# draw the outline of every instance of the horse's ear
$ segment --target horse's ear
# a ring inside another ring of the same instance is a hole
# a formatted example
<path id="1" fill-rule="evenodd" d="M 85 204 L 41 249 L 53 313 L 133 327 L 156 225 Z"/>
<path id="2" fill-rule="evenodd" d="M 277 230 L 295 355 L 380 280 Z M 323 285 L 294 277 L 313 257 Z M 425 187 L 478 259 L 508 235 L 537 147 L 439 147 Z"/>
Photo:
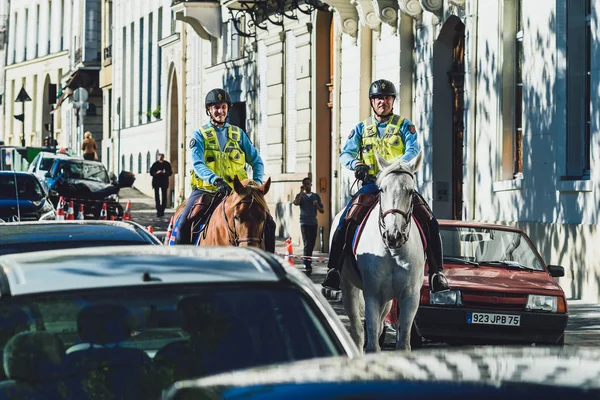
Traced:
<path id="1" fill-rule="evenodd" d="M 234 186 L 234 190 L 236 193 L 241 195 L 242 194 L 244 190 L 244 186 L 243 185 L 239 179 L 237 175 L 235 175 L 234 178 L 233 182 Z"/>
<path id="2" fill-rule="evenodd" d="M 377 153 L 375 152 L 377 162 L 379 166 L 379 170 L 383 170 L 388 167 L 388 166 L 392 164 L 386 160 L 386 159 L 382 157 Z"/>
<path id="3" fill-rule="evenodd" d="M 271 180 L 271 178 L 269 177 L 266 182 L 263 183 L 260 187 L 261 192 L 265 195 L 267 194 L 270 188 Z"/>
<path id="4" fill-rule="evenodd" d="M 419 169 L 422 163 L 422 156 L 423 152 L 421 150 L 416 157 L 412 160 L 410 162 L 410 164 L 409 164 L 412 171 L 414 173 Z"/>

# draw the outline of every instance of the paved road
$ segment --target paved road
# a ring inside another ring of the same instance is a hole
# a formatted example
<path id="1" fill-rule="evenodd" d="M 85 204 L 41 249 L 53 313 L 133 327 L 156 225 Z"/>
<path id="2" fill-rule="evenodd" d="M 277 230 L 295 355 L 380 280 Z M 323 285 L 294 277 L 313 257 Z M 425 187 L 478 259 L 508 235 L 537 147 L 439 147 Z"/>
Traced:
<path id="1" fill-rule="evenodd" d="M 566 332 L 566 345 L 579 346 L 600 346 L 600 304 L 583 304 L 577 301 L 569 301 L 569 320 Z M 165 235 L 170 218 L 174 211 L 173 209 L 167 209 L 164 217 L 158 218 L 154 207 L 154 199 L 144 195 L 135 189 L 123 189 L 120 194 L 121 200 L 124 208 L 128 200 L 131 200 L 131 211 L 133 220 L 146 227 L 152 225 L 157 236 L 161 238 Z M 326 265 L 322 263 L 313 263 L 313 272 L 311 279 L 319 288 L 326 272 Z M 347 327 L 350 325 L 340 301 L 329 301 Z M 390 332 L 386 337 L 386 349 L 392 349 L 395 338 L 394 334 Z M 278 239 L 277 248 L 278 253 L 285 253 L 285 243 Z M 294 262 L 298 268 L 302 269 L 302 262 L 298 260 Z M 293 252 L 297 255 L 301 253 L 301 248 L 295 248 Z M 316 257 L 327 257 L 327 254 L 315 253 Z"/>

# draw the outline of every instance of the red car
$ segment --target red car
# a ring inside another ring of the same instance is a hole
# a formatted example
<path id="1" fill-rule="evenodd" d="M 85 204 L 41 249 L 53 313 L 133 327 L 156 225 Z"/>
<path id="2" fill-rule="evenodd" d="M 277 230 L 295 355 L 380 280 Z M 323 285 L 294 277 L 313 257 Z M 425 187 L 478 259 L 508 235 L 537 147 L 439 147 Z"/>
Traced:
<path id="1" fill-rule="evenodd" d="M 415 321 L 412 342 L 413 347 L 417 347 L 425 341 L 443 342 L 453 344 L 535 343 L 540 344 L 563 345 L 568 316 L 567 304 L 564 292 L 554 278 L 564 276 L 564 268 L 560 266 L 546 265 L 527 235 L 518 228 L 459 221 L 440 220 L 440 231 L 443 243 L 444 261 L 444 271 L 451 287 L 450 291 L 432 294 L 429 289 L 426 270 L 424 284 L 421 291 L 420 305 Z"/>

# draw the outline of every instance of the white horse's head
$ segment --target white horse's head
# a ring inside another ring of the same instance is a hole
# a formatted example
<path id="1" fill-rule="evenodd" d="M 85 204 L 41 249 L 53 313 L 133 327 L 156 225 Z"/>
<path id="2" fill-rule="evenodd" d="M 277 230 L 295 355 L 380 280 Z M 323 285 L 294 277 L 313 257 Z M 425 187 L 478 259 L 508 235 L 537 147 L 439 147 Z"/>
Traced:
<path id="1" fill-rule="evenodd" d="M 388 248 L 399 248 L 408 240 L 408 236 L 412 219 L 413 201 L 413 193 L 416 191 L 414 173 L 420 168 L 422 157 L 420 152 L 410 163 L 404 163 L 399 159 L 395 161 L 389 162 L 377 155 L 377 161 L 381 171 L 377 180 L 377 184 L 381 190 L 380 199 L 380 215 L 379 222 L 381 235 L 384 242 Z"/>

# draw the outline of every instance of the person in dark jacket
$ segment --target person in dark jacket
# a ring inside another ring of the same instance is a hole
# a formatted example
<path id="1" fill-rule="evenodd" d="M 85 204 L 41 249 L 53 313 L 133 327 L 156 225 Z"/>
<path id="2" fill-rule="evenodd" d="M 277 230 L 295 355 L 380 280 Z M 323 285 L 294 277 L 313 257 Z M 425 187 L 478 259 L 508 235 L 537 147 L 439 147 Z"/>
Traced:
<path id="1" fill-rule="evenodd" d="M 163 217 L 166 206 L 167 194 L 167 189 L 169 185 L 169 178 L 172 174 L 172 169 L 170 163 L 164 159 L 164 154 L 160 153 L 158 156 L 158 160 L 151 166 L 150 173 L 153 178 L 152 180 L 152 184 L 155 194 L 155 200 L 157 213 L 157 217 Z M 160 196 L 161 192 L 163 196 Z"/>

